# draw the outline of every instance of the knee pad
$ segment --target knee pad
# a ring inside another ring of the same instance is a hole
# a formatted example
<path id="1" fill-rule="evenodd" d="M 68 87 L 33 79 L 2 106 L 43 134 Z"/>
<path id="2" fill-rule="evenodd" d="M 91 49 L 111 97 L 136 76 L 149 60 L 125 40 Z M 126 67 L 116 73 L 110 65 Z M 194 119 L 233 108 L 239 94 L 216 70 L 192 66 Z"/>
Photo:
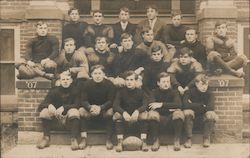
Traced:
<path id="1" fill-rule="evenodd" d="M 104 112 L 103 117 L 105 118 L 109 118 L 113 116 L 113 109 L 112 108 L 108 109 L 108 110 Z"/>
<path id="2" fill-rule="evenodd" d="M 148 112 L 148 120 L 154 120 L 158 122 L 160 122 L 160 116 L 159 112 L 151 110 L 151 111 Z"/>
<path id="3" fill-rule="evenodd" d="M 237 56 L 243 60 L 243 64 L 245 67 L 248 63 L 248 59 L 244 54 L 240 54 Z"/>
<path id="4" fill-rule="evenodd" d="M 194 120 L 195 117 L 195 114 L 193 110 L 189 109 L 187 109 L 183 111 L 185 117 L 187 116 L 191 116 Z"/>
<path id="5" fill-rule="evenodd" d="M 47 61 L 46 61 L 44 65 L 43 66 L 43 67 L 45 71 L 45 72 L 49 73 L 53 73 L 54 75 L 55 72 L 55 68 L 56 70 L 57 65 L 53 60 L 49 60 Z"/>
<path id="6" fill-rule="evenodd" d="M 221 57 L 221 55 L 216 51 L 212 51 L 208 54 L 207 59 L 209 62 L 213 62 L 215 57 Z"/>
<path id="7" fill-rule="evenodd" d="M 33 68 L 27 65 L 23 64 L 18 67 L 19 77 L 22 79 L 30 79 L 35 77 L 36 75 L 36 74 Z"/>
<path id="8" fill-rule="evenodd" d="M 185 116 L 184 115 L 183 111 L 179 110 L 173 112 L 172 120 L 175 120 L 180 119 L 184 121 Z"/>
<path id="9" fill-rule="evenodd" d="M 146 111 L 141 113 L 140 113 L 138 117 L 138 120 L 148 120 L 148 112 Z"/>
<path id="10" fill-rule="evenodd" d="M 67 117 L 70 119 L 74 119 L 75 118 L 80 119 L 80 114 L 79 110 L 75 109 L 77 108 L 71 108 L 73 109 L 69 109 L 67 113 Z"/>
<path id="11" fill-rule="evenodd" d="M 39 116 L 40 118 L 45 119 L 51 120 L 52 118 L 52 117 L 49 113 L 48 108 L 44 108 L 40 113 Z"/>
<path id="12" fill-rule="evenodd" d="M 213 111 L 208 111 L 205 113 L 204 120 L 204 121 L 208 120 L 217 121 L 218 119 L 218 115 Z"/>
<path id="13" fill-rule="evenodd" d="M 87 118 L 91 117 L 90 116 L 90 113 L 86 110 L 84 110 L 86 109 L 82 107 L 78 109 L 80 110 L 79 111 L 80 117 Z"/>
<path id="14" fill-rule="evenodd" d="M 123 117 L 120 113 L 116 112 L 115 112 L 113 116 L 113 121 L 119 121 L 123 119 Z"/>

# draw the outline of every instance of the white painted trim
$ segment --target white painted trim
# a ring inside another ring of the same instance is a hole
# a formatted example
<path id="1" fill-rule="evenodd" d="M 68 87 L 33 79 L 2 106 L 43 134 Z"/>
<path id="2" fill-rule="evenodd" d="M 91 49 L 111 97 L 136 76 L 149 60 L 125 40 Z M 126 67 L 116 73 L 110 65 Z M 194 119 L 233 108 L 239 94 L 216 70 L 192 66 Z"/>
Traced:
<path id="1" fill-rule="evenodd" d="M 20 27 L 18 23 L 17 25 L 13 26 L 0 26 L 0 29 L 14 29 L 14 59 L 13 63 L 19 59 L 20 59 L 20 38 L 21 40 L 20 35 Z M 16 80 L 16 76 L 18 72 L 15 68 L 15 82 Z M 17 90 L 16 88 L 15 93 L 16 95 Z M 0 95 L 2 96 L 0 97 L 4 97 L 5 95 Z M 6 95 L 7 96 L 8 96 L 10 95 Z"/>
<path id="2" fill-rule="evenodd" d="M 238 23 L 238 31 L 237 40 L 237 44 L 238 54 L 243 54 L 244 50 L 244 40 L 243 42 L 244 38 L 243 40 L 244 31 L 243 33 L 244 28 L 248 28 L 250 27 L 249 23 Z"/>

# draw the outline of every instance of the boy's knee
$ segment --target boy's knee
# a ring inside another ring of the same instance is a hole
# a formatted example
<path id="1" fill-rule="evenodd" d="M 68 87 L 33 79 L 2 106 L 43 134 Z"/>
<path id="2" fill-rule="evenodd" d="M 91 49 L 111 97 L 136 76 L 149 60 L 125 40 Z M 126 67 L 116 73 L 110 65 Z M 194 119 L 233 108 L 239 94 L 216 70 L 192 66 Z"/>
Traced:
<path id="1" fill-rule="evenodd" d="M 221 57 L 221 55 L 216 51 L 213 51 L 209 52 L 209 53 L 207 57 L 207 59 L 209 62 L 213 62 L 215 57 Z"/>
<path id="2" fill-rule="evenodd" d="M 51 120 L 52 118 L 52 117 L 49 113 L 49 112 L 48 108 L 45 108 L 40 112 L 39 117 L 43 119 L 47 119 Z"/>
<path id="3" fill-rule="evenodd" d="M 52 60 L 47 60 L 44 64 L 43 66 L 46 72 L 50 73 L 54 73 L 57 66 L 56 62 Z"/>
<path id="4" fill-rule="evenodd" d="M 120 113 L 116 112 L 115 112 L 113 116 L 113 121 L 120 121 L 124 118 L 123 117 Z"/>
<path id="5" fill-rule="evenodd" d="M 70 119 L 74 119 L 75 118 L 80 119 L 80 114 L 79 110 L 75 109 L 77 108 L 71 108 L 73 109 L 69 109 L 67 113 L 67 117 Z"/>
<path id="6" fill-rule="evenodd" d="M 18 67 L 19 76 L 24 79 L 27 79 L 34 78 L 36 74 L 34 70 L 30 66 L 23 64 Z"/>
<path id="7" fill-rule="evenodd" d="M 249 60 L 248 59 L 244 54 L 239 54 L 238 57 L 243 60 L 243 65 L 246 66 Z"/>
<path id="8" fill-rule="evenodd" d="M 158 122 L 160 122 L 160 116 L 159 112 L 151 110 L 151 111 L 148 112 L 148 120 L 154 120 Z"/>
<path id="9" fill-rule="evenodd" d="M 108 110 L 104 112 L 103 117 L 106 118 L 111 118 L 113 115 L 113 109 L 112 108 L 108 109 Z"/>
<path id="10" fill-rule="evenodd" d="M 184 115 L 183 111 L 179 110 L 175 111 L 174 110 L 172 120 L 175 120 L 180 119 L 184 121 L 185 116 Z"/>
<path id="11" fill-rule="evenodd" d="M 218 119 L 218 115 L 213 111 L 207 111 L 205 114 L 204 118 L 205 122 L 206 120 L 217 121 Z"/>
<path id="12" fill-rule="evenodd" d="M 79 107 L 79 111 L 80 117 L 86 118 L 90 118 L 91 115 L 90 114 L 85 108 L 81 107 L 80 109 Z"/>
<path id="13" fill-rule="evenodd" d="M 147 111 L 143 111 L 145 112 L 140 113 L 138 117 L 138 120 L 148 120 L 148 112 Z"/>
<path id="14" fill-rule="evenodd" d="M 189 109 L 187 109 L 183 111 L 185 117 L 192 117 L 194 119 L 195 118 L 195 114 L 193 110 Z"/>

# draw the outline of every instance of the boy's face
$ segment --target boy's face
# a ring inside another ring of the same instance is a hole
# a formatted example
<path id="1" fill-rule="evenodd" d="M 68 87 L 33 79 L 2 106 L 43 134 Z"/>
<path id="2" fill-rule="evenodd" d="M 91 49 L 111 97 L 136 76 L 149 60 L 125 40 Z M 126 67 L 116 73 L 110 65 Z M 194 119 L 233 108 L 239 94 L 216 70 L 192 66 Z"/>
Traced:
<path id="1" fill-rule="evenodd" d="M 183 54 L 185 55 L 180 55 L 179 57 L 179 61 L 181 65 L 187 65 L 191 63 L 191 57 L 187 54 Z"/>
<path id="2" fill-rule="evenodd" d="M 72 76 L 61 74 L 60 77 L 60 82 L 62 87 L 67 88 L 70 86 L 73 81 L 71 77 Z"/>
<path id="3" fill-rule="evenodd" d="M 129 13 L 122 10 L 121 10 L 119 15 L 120 21 L 125 22 L 127 22 L 128 21 L 130 17 Z"/>
<path id="4" fill-rule="evenodd" d="M 107 50 L 108 46 L 108 45 L 105 38 L 101 38 L 101 39 L 96 41 L 96 46 L 97 50 L 102 51 L 103 51 Z"/>
<path id="5" fill-rule="evenodd" d="M 180 26 L 181 22 L 181 15 L 177 15 L 173 17 L 172 18 L 172 24 L 176 27 Z"/>
<path id="6" fill-rule="evenodd" d="M 93 14 L 93 19 L 95 24 L 102 24 L 103 18 L 103 17 L 102 13 L 97 12 Z"/>
<path id="7" fill-rule="evenodd" d="M 208 88 L 208 81 L 204 82 L 200 81 L 196 82 L 195 83 L 195 84 L 197 88 L 200 92 L 206 92 Z"/>
<path id="8" fill-rule="evenodd" d="M 217 26 L 215 30 L 215 31 L 218 36 L 225 37 L 227 32 L 227 28 L 226 24 L 222 24 L 222 25 Z"/>
<path id="9" fill-rule="evenodd" d="M 75 22 L 79 21 L 79 17 L 80 18 L 78 10 L 72 10 L 70 14 L 69 15 L 69 16 L 71 20 L 71 21 Z"/>
<path id="10" fill-rule="evenodd" d="M 95 69 L 91 74 L 92 78 L 94 81 L 94 82 L 99 83 L 103 81 L 105 76 L 105 74 L 102 70 L 101 68 L 97 68 L 99 69 Z"/>
<path id="11" fill-rule="evenodd" d="M 156 18 L 158 14 L 158 13 L 155 9 L 149 8 L 147 10 L 147 16 L 149 20 L 152 20 Z"/>
<path id="12" fill-rule="evenodd" d="M 169 89 L 171 86 L 170 80 L 170 76 L 166 77 L 163 77 L 159 79 L 161 80 L 157 82 L 157 86 L 158 85 L 160 89 L 165 90 Z"/>
<path id="13" fill-rule="evenodd" d="M 130 75 L 132 76 L 127 76 L 125 80 L 126 87 L 130 89 L 134 89 L 136 86 L 136 82 L 135 75 Z"/>
<path id="14" fill-rule="evenodd" d="M 131 37 L 130 37 L 126 39 L 122 39 L 121 44 L 122 47 L 126 50 L 127 50 L 131 49 L 133 45 L 133 41 L 132 41 Z"/>
<path id="15" fill-rule="evenodd" d="M 72 39 L 71 41 L 65 42 L 64 45 L 64 49 L 66 53 L 74 53 L 74 52 L 76 48 L 75 43 Z"/>
<path id="16" fill-rule="evenodd" d="M 41 25 L 37 25 L 36 31 L 39 37 L 40 36 L 46 36 L 48 32 L 48 29 L 47 24 L 43 24 Z"/>
<path id="17" fill-rule="evenodd" d="M 194 43 L 196 41 L 197 37 L 196 31 L 194 30 L 187 30 L 185 36 L 185 37 L 187 41 L 187 42 L 192 43 Z"/>
<path id="18" fill-rule="evenodd" d="M 144 33 L 142 36 L 145 42 L 153 42 L 154 37 L 153 32 L 153 30 L 149 30 L 149 31 Z"/>
<path id="19" fill-rule="evenodd" d="M 152 60 L 158 62 L 162 60 L 163 56 L 162 52 L 160 49 L 159 51 L 153 52 L 152 51 L 151 58 Z"/>

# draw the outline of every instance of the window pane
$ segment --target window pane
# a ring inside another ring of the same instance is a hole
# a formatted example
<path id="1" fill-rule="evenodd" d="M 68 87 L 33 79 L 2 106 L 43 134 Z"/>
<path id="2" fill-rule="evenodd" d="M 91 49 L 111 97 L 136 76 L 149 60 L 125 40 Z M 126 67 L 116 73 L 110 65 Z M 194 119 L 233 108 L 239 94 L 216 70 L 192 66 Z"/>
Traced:
<path id="1" fill-rule="evenodd" d="M 250 35 L 249 28 L 244 28 L 244 34 L 243 32 L 244 36 L 243 38 L 244 40 L 244 52 L 243 52 L 248 58 L 249 60 L 250 58 L 250 50 L 249 46 L 250 40 Z M 250 85 L 250 64 L 248 64 L 248 65 L 244 67 L 244 72 L 246 73 L 245 78 L 245 86 L 244 93 L 248 93 L 248 94 L 250 93 L 249 89 Z M 241 51 L 240 53 L 242 53 Z"/>
<path id="2" fill-rule="evenodd" d="M 194 14 L 195 12 L 195 0 L 180 0 L 180 8 L 182 13 L 185 14 Z"/>
<path id="3" fill-rule="evenodd" d="M 146 13 L 145 9 L 148 5 L 152 5 L 153 4 L 157 6 L 159 10 L 159 13 L 170 13 L 171 7 L 171 0 L 101 0 L 101 10 L 105 12 L 103 13 L 110 14 L 117 14 L 119 13 L 119 9 L 123 7 L 127 7 L 129 8 L 131 13 L 139 13 L 144 14 Z"/>
<path id="4" fill-rule="evenodd" d="M 82 14 L 90 14 L 91 6 L 91 0 L 75 0 L 74 3 L 74 7 L 79 9 L 79 13 Z"/>
<path id="5" fill-rule="evenodd" d="M 1 64 L 0 67 L 0 72 L 1 78 L 0 76 L 1 82 L 1 95 L 15 95 L 15 69 L 14 64 Z"/>
<path id="6" fill-rule="evenodd" d="M 0 49 L 1 47 L 0 52 L 0 57 L 1 61 L 14 61 L 14 29 L 1 29 L 0 32 Z"/>

